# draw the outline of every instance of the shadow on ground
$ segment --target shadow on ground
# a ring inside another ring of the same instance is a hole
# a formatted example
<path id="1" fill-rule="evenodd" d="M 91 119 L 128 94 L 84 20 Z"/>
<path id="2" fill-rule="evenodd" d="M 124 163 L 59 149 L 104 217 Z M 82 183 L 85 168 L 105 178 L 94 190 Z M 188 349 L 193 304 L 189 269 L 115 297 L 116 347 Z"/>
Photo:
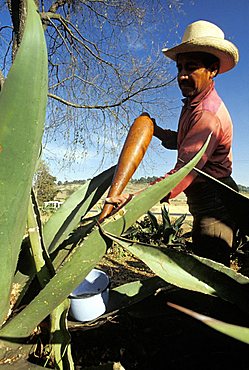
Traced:
<path id="1" fill-rule="evenodd" d="M 193 292 L 179 290 L 171 292 L 162 291 L 155 296 L 150 297 L 128 308 L 109 318 L 104 324 L 90 330 L 86 327 L 81 329 L 71 330 L 73 355 L 75 360 L 76 370 L 92 368 L 101 364 L 107 364 L 111 362 L 120 362 L 125 370 L 137 369 L 142 370 L 203 370 L 234 369 L 247 370 L 249 361 L 249 349 L 248 345 L 224 335 L 185 315 L 176 311 L 168 306 L 167 302 L 175 303 L 220 320 L 247 327 L 249 322 L 249 316 L 241 311 L 235 306 L 216 298 Z"/>

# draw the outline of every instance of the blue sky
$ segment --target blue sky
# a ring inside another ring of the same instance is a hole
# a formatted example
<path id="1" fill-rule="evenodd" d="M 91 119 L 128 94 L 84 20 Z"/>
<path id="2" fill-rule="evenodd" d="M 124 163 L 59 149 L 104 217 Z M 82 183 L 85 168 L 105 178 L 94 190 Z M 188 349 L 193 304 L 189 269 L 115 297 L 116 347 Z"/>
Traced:
<path id="1" fill-rule="evenodd" d="M 179 18 L 179 28 L 178 32 L 179 38 L 174 34 L 171 40 L 168 40 L 168 47 L 172 46 L 180 41 L 185 29 L 188 24 L 201 19 L 213 22 L 223 29 L 226 38 L 232 42 L 238 47 L 240 55 L 240 60 L 237 66 L 233 70 L 221 75 L 216 78 L 216 87 L 220 96 L 222 97 L 232 117 L 234 126 L 233 157 L 233 176 L 237 183 L 249 186 L 249 96 L 248 92 L 249 86 L 249 77 L 247 64 L 249 60 L 249 47 L 248 36 L 249 14 L 249 0 L 243 0 L 236 1 L 228 0 L 196 0 L 193 5 L 184 5 L 183 10 Z M 162 149 L 159 154 L 153 149 L 159 145 L 158 139 L 153 138 L 150 149 L 146 155 L 141 165 L 137 171 L 135 177 L 156 175 L 157 176 L 163 175 L 171 169 L 174 165 L 176 157 L 176 153 Z M 53 174 L 63 181 L 91 177 L 95 174 L 101 160 L 94 152 L 89 154 L 83 167 L 81 160 L 69 169 L 60 170 L 52 165 Z M 178 109 L 175 110 L 175 117 L 172 117 L 167 123 L 163 122 L 158 122 L 162 127 L 176 129 L 181 106 L 180 101 L 182 97 L 177 86 L 170 89 L 168 93 L 179 99 Z M 167 41 L 164 39 L 163 24 L 161 28 L 162 32 L 159 36 L 159 40 Z M 175 67 L 172 62 L 172 73 L 175 74 Z M 105 163 L 104 168 L 115 163 Z M 63 148 L 59 148 L 60 156 Z M 84 168 L 84 173 L 80 173 L 82 168 Z"/>
<path id="2" fill-rule="evenodd" d="M 231 41 L 238 47 L 240 55 L 240 60 L 237 66 L 231 71 L 222 75 L 217 76 L 216 81 L 216 87 L 219 94 L 224 101 L 232 117 L 234 126 L 233 157 L 233 177 L 240 184 L 249 186 L 249 75 L 248 71 L 249 51 L 248 33 L 249 17 L 249 0 L 240 0 L 236 1 L 232 0 L 192 0 L 193 5 L 189 5 L 190 1 L 187 0 L 183 6 L 182 11 L 178 16 L 179 24 L 178 34 L 172 33 L 171 38 L 166 40 L 167 34 L 167 25 L 163 24 L 159 26 L 160 31 L 156 40 L 159 44 L 160 48 L 164 47 L 166 41 L 168 42 L 167 46 L 170 47 L 179 42 L 188 24 L 201 19 L 213 22 L 223 29 L 226 38 Z M 101 168 L 99 168 L 101 162 L 102 156 L 90 151 L 83 163 L 81 159 L 76 159 L 72 168 L 62 168 L 53 161 L 49 163 L 52 173 L 59 180 L 85 179 L 93 176 L 117 162 L 118 158 L 111 161 L 105 161 Z M 176 152 L 163 149 L 157 139 L 153 138 L 149 149 L 142 163 L 136 172 L 135 177 L 146 176 L 160 176 L 164 174 L 174 167 L 176 156 Z M 176 129 L 181 105 L 181 94 L 177 86 L 169 88 L 168 95 L 176 100 L 174 112 L 176 114 L 164 122 L 157 121 L 162 127 L 167 128 Z M 52 146 L 50 148 L 61 159 L 66 149 L 61 146 L 56 148 Z M 175 66 L 172 62 L 172 75 L 176 74 Z M 156 112 L 148 112 L 153 116 Z M 149 52 L 145 48 L 144 53 Z M 147 5 L 149 9 L 150 0 Z M 149 43 L 154 40 L 148 40 Z M 46 153 L 50 156 L 48 151 Z"/>

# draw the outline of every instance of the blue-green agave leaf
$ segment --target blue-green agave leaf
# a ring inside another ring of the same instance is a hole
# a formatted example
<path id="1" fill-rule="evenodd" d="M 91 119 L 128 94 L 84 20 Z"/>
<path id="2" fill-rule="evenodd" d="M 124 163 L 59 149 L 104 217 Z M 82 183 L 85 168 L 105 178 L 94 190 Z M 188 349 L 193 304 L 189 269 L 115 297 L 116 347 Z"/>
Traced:
<path id="1" fill-rule="evenodd" d="M 0 95 L 0 215 L 0 253 L 1 257 L 0 266 L 1 275 L 0 284 L 1 297 L 0 304 L 0 326 L 8 310 L 9 297 L 12 281 L 16 267 L 19 252 L 25 228 L 30 191 L 34 172 L 41 145 L 44 124 L 47 95 L 47 53 L 43 30 L 40 18 L 33 0 L 26 0 L 28 9 L 23 38 L 14 62 L 10 70 Z"/>
<path id="2" fill-rule="evenodd" d="M 46 245 L 49 253 L 54 252 L 57 248 L 79 224 L 81 220 L 86 214 L 97 202 L 109 187 L 115 170 L 115 165 L 87 182 L 76 190 L 50 218 L 44 227 L 43 232 L 45 245 Z"/>

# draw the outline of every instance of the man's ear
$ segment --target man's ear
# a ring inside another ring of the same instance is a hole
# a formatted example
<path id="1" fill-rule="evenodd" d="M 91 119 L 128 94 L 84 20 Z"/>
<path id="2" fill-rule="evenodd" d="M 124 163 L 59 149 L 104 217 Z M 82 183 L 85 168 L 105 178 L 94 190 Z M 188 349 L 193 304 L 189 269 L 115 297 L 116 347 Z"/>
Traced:
<path id="1" fill-rule="evenodd" d="M 216 62 L 212 64 L 209 68 L 209 69 L 211 73 L 211 78 L 217 77 L 215 76 L 219 73 L 219 69 L 220 65 L 219 67 L 219 62 Z"/>

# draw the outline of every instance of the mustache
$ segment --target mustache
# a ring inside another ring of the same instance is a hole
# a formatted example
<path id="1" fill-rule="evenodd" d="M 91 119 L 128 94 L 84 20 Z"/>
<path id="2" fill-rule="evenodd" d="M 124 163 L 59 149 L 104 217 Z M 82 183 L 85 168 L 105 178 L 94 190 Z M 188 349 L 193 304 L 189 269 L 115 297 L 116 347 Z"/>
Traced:
<path id="1" fill-rule="evenodd" d="M 183 81 L 179 83 L 179 86 L 182 87 L 193 87 L 193 84 L 190 83 L 185 81 Z"/>

